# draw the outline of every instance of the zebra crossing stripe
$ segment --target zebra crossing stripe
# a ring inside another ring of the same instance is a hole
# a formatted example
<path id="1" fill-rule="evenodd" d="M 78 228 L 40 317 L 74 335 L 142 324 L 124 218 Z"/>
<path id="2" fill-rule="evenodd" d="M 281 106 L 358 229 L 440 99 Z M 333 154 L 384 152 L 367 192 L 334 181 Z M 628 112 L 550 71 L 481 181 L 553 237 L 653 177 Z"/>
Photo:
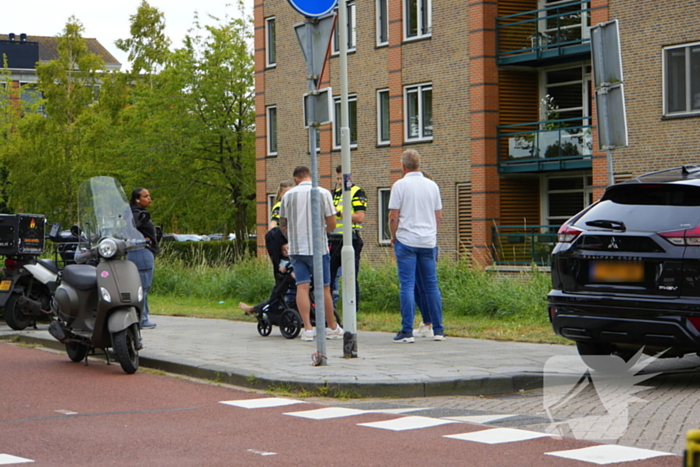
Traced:
<path id="1" fill-rule="evenodd" d="M 248 409 L 279 407 L 296 404 L 304 404 L 307 402 L 292 399 L 282 398 L 262 398 L 258 399 L 235 400 L 229 401 L 220 401 L 219 403 L 232 406 L 240 407 Z"/>
<path id="2" fill-rule="evenodd" d="M 456 422 L 448 420 L 416 416 L 409 416 L 385 421 L 375 422 L 358 424 L 358 425 L 395 431 L 403 431 L 407 430 L 427 428 Z"/>
<path id="3" fill-rule="evenodd" d="M 549 434 L 524 430 L 509 428 L 495 428 L 480 431 L 450 435 L 446 435 L 443 437 L 488 444 L 495 444 L 524 441 L 544 437 L 552 437 Z"/>
<path id="4" fill-rule="evenodd" d="M 8 465 L 24 463 L 33 463 L 36 461 L 28 459 L 15 456 L 7 454 L 0 454 L 0 465 Z"/>
<path id="5" fill-rule="evenodd" d="M 675 455 L 670 453 L 616 445 L 598 445 L 589 447 L 564 451 L 550 452 L 544 453 L 547 455 L 559 457 L 602 465 L 616 463 L 643 460 L 662 456 Z"/>

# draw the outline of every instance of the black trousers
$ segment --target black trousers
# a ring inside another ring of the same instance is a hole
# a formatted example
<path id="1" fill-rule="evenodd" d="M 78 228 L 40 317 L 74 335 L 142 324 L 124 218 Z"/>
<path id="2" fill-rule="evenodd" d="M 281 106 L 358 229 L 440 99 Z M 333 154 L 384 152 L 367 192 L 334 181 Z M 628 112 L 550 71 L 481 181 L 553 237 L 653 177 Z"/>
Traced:
<path id="1" fill-rule="evenodd" d="M 341 266 L 341 252 L 343 244 L 341 236 L 334 235 L 329 238 L 330 260 L 331 284 L 331 290 L 335 290 L 337 286 L 337 276 L 338 270 Z M 354 249 L 355 261 L 355 272 L 356 306 L 356 310 L 359 311 L 360 294 L 358 276 L 359 278 L 359 272 L 360 256 L 364 243 L 359 233 L 354 232 L 352 238 L 352 244 Z"/>

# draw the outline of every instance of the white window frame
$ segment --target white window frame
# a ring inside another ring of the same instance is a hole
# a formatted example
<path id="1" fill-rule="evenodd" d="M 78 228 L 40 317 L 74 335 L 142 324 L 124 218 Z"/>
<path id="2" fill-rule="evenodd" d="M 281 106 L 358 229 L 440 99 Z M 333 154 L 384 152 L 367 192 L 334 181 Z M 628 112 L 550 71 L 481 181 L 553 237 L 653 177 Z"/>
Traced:
<path id="1" fill-rule="evenodd" d="M 276 193 L 268 193 L 267 196 L 267 217 L 268 223 L 271 216 L 272 208 L 274 206 L 277 195 Z"/>
<path id="2" fill-rule="evenodd" d="M 273 16 L 265 19 L 265 55 L 266 67 L 269 68 L 276 67 L 276 18 Z M 272 54 L 275 57 L 271 57 Z"/>
<path id="3" fill-rule="evenodd" d="M 378 243 L 381 245 L 391 245 L 391 236 L 388 219 L 390 210 L 389 212 L 388 206 L 391 190 L 391 188 L 378 188 L 377 198 L 379 206 L 378 213 Z M 384 203 L 384 197 L 386 197 L 386 203 Z"/>
<path id="4" fill-rule="evenodd" d="M 391 123 L 390 118 L 390 101 L 389 88 L 377 90 L 377 146 L 383 146 L 390 145 L 390 141 L 391 137 L 390 130 Z M 382 104 L 382 96 L 386 96 L 387 103 L 389 104 L 386 110 L 388 113 L 387 117 L 386 115 L 387 125 L 386 131 L 389 138 L 383 140 L 382 130 L 384 119 Z"/>
<path id="5" fill-rule="evenodd" d="M 686 44 L 663 48 L 662 55 L 662 72 L 663 102 L 663 116 L 670 116 L 696 114 L 700 113 L 700 91 L 693 96 L 692 89 L 693 81 L 700 84 L 700 73 L 696 76 L 692 75 L 691 53 L 693 48 L 698 49 L 696 53 L 700 53 L 700 42 Z M 685 109 L 678 111 L 669 111 L 669 103 L 668 87 L 669 85 L 668 54 L 677 49 L 684 49 L 685 53 Z M 696 100 L 699 103 L 695 104 Z"/>
<path id="6" fill-rule="evenodd" d="M 404 37 L 404 41 L 408 41 L 426 38 L 432 36 L 432 0 L 403 0 Z M 416 15 L 417 31 L 415 35 L 409 35 L 409 27 L 410 23 L 409 18 L 409 2 L 413 1 L 415 1 L 416 5 Z"/>
<path id="7" fill-rule="evenodd" d="M 385 46 L 389 44 L 389 32 L 388 9 L 389 0 L 376 0 L 376 43 L 377 47 Z M 385 31 L 385 38 L 382 38 L 381 30 Z"/>
<path id="8" fill-rule="evenodd" d="M 426 126 L 424 121 L 425 117 L 424 100 L 424 94 L 427 90 L 431 92 L 431 119 L 433 114 L 432 109 L 432 95 L 433 87 L 432 83 L 422 83 L 418 84 L 404 86 L 404 142 L 428 142 L 433 140 L 432 129 L 430 135 L 425 135 L 423 130 Z M 411 136 L 410 128 L 411 124 L 411 116 L 409 113 L 409 94 L 417 93 L 418 97 L 417 102 L 418 107 L 417 112 L 417 116 L 420 136 Z M 434 124 L 431 122 L 430 128 L 433 128 Z"/>
<path id="9" fill-rule="evenodd" d="M 277 106 L 275 105 L 270 106 L 266 107 L 266 138 L 267 156 L 278 156 L 278 123 Z M 270 111 L 274 111 L 274 128 L 272 128 L 271 116 L 273 112 Z M 273 151 L 272 144 L 272 137 L 274 137 L 274 145 L 275 147 Z"/>
<path id="10" fill-rule="evenodd" d="M 348 53 L 356 51 L 357 39 L 356 33 L 357 27 L 356 6 L 355 1 L 350 1 L 346 4 L 347 12 L 346 16 L 348 23 L 347 37 L 348 41 Z M 338 55 L 340 50 L 339 45 L 339 34 L 337 25 L 334 29 L 332 55 Z M 338 11 L 336 6 L 336 13 Z"/>
<path id="11" fill-rule="evenodd" d="M 540 190 L 541 210 L 541 225 L 552 225 L 559 220 L 562 224 L 570 217 L 564 216 L 556 216 L 553 224 L 552 219 L 554 217 L 549 215 L 549 193 L 583 193 L 583 208 L 588 207 L 593 201 L 592 173 L 590 172 L 559 173 L 541 174 Z M 548 190 L 548 180 L 551 178 L 573 178 L 580 177 L 583 179 L 583 188 L 578 188 L 567 190 Z"/>
<path id="12" fill-rule="evenodd" d="M 340 116 L 341 96 L 334 96 L 334 118 L 332 123 L 333 131 L 333 149 L 337 150 L 341 149 L 340 136 L 340 129 L 341 121 Z M 355 101 L 355 126 L 357 126 L 357 94 L 349 94 L 348 99 L 349 114 L 350 121 L 348 124 L 352 136 L 352 124 L 353 122 L 352 113 L 350 109 L 350 103 Z M 357 140 L 353 143 L 351 139 L 349 148 L 354 149 L 358 147 Z M 355 128 L 355 132 L 358 137 L 357 128 Z"/>

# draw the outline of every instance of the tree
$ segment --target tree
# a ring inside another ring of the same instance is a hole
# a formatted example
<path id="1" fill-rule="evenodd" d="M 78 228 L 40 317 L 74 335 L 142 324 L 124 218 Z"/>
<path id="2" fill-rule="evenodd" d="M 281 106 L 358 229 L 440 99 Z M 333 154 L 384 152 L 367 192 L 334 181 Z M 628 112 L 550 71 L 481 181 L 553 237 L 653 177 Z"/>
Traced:
<path id="1" fill-rule="evenodd" d="M 142 72 L 149 76 L 158 72 L 166 61 L 169 54 L 169 48 L 172 42 L 165 34 L 165 19 L 163 13 L 155 7 L 151 7 L 146 1 L 142 0 L 136 14 L 130 17 L 131 24 L 130 28 L 131 38 L 116 40 L 116 46 L 121 50 L 129 53 L 128 58 L 132 63 L 132 76 L 138 76 Z"/>
<path id="2" fill-rule="evenodd" d="M 23 117 L 16 121 L 8 137 L 8 143 L 2 149 L 4 163 L 8 170 L 8 195 L 10 204 L 18 210 L 45 214 L 54 220 L 64 223 L 75 223 L 74 210 L 78 185 L 96 171 L 96 148 L 108 122 L 98 114 L 92 106 L 95 101 L 99 84 L 99 73 L 105 68 L 101 57 L 89 52 L 82 37 L 83 25 L 74 17 L 70 17 L 58 42 L 59 58 L 37 67 L 38 82 L 36 87 L 43 95 L 43 99 L 34 103 L 34 109 L 25 107 Z M 42 105 L 46 112 L 38 111 L 37 105 Z"/>
<path id="3" fill-rule="evenodd" d="M 219 25 L 202 27 L 196 17 L 193 29 L 185 39 L 185 46 L 171 53 L 162 71 L 152 77 L 150 91 L 134 89 L 134 106 L 125 110 L 122 116 L 129 129 L 129 138 L 125 139 L 122 151 L 134 160 L 137 156 L 141 159 L 144 183 L 151 187 L 156 197 L 154 217 L 172 230 L 211 231 L 234 231 L 239 239 L 252 230 L 255 195 L 254 170 L 254 129 L 253 58 L 248 46 L 251 35 L 250 22 L 243 19 L 228 20 Z"/>

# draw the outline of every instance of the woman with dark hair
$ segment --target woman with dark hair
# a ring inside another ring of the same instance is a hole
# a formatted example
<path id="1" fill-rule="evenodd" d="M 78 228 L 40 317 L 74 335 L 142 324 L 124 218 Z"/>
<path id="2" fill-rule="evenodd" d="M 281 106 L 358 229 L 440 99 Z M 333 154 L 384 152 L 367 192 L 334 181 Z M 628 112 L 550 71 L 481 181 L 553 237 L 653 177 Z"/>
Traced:
<path id="1" fill-rule="evenodd" d="M 138 188 L 132 191 L 130 201 L 130 205 L 133 217 L 136 227 L 143 235 L 147 243 L 145 248 L 132 251 L 127 254 L 127 258 L 137 266 L 141 280 L 144 296 L 144 304 L 142 312 L 141 329 L 151 329 L 157 326 L 149 320 L 148 292 L 153 279 L 154 271 L 154 259 L 158 252 L 158 243 L 155 226 L 150 218 L 147 209 L 151 204 L 152 200 L 149 191 L 144 188 Z"/>

